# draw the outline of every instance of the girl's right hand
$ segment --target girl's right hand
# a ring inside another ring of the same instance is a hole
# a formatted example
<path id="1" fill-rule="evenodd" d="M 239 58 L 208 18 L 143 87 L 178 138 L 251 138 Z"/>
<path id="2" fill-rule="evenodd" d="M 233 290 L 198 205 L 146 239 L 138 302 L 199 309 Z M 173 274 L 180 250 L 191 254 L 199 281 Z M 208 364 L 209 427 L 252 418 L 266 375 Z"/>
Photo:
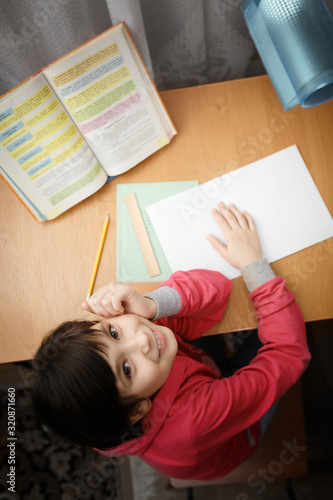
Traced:
<path id="1" fill-rule="evenodd" d="M 262 254 L 260 243 L 253 218 L 246 212 L 241 213 L 232 203 L 227 207 L 220 201 L 218 205 L 219 210 L 213 209 L 212 213 L 215 220 L 218 224 L 225 238 L 227 245 L 223 244 L 219 239 L 212 235 L 206 235 L 212 245 L 227 262 L 235 268 L 239 269 L 261 258 Z"/>
<path id="2" fill-rule="evenodd" d="M 118 316 L 127 313 L 137 314 L 147 319 L 151 319 L 156 315 L 157 309 L 156 303 L 151 299 L 142 295 L 130 286 L 117 283 L 111 283 L 98 290 L 87 300 L 82 303 L 82 307 L 88 312 L 107 318 Z"/>

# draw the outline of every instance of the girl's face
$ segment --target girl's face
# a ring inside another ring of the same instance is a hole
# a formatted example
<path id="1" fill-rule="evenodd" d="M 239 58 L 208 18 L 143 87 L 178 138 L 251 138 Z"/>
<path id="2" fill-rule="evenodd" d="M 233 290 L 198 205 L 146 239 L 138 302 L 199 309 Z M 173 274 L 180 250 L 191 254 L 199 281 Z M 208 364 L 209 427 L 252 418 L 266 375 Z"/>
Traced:
<path id="1" fill-rule="evenodd" d="M 166 327 L 156 325 L 148 320 L 134 314 L 125 314 L 109 319 L 105 319 L 95 326 L 106 335 L 107 345 L 107 360 L 115 376 L 118 390 L 121 396 L 132 396 L 136 398 L 151 398 L 162 386 L 168 378 L 177 350 L 178 344 L 172 331 Z"/>

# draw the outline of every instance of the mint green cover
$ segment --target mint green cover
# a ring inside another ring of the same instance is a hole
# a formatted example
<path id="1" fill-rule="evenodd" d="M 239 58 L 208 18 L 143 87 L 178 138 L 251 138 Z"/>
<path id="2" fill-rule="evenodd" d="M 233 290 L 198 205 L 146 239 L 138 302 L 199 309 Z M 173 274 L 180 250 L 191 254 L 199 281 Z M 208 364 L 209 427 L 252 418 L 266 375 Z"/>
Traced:
<path id="1" fill-rule="evenodd" d="M 145 207 L 151 204 L 198 185 L 199 181 L 180 181 L 176 182 L 137 183 L 117 184 L 117 217 L 116 223 L 117 243 L 116 247 L 117 255 L 117 282 L 148 282 L 153 281 L 158 282 L 163 281 L 171 275 L 171 270 L 169 266 L 147 213 Z M 148 273 L 124 199 L 124 195 L 128 194 L 134 192 L 157 260 L 161 274 L 151 278 Z"/>

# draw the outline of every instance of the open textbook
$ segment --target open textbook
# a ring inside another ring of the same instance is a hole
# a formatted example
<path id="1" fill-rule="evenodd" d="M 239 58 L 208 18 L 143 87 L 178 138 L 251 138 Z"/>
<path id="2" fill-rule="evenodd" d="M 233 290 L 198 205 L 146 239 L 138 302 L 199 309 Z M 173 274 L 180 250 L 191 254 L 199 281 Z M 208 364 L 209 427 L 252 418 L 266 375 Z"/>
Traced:
<path id="1" fill-rule="evenodd" d="M 232 279 L 240 275 L 239 271 L 231 266 L 219 255 L 206 238 L 209 232 L 225 243 L 223 236 L 211 214 L 212 208 L 217 206 L 217 201 L 222 201 L 227 205 L 232 202 L 242 211 L 247 210 L 254 219 L 261 242 L 263 254 L 269 262 L 273 262 L 333 236 L 333 220 L 296 146 L 294 145 L 258 161 L 211 180 L 199 186 L 150 205 L 146 209 L 162 248 L 172 271 L 199 268 L 217 270 Z"/>
<path id="2" fill-rule="evenodd" d="M 53 219 L 98 190 L 111 178 L 128 170 L 170 142 L 176 131 L 130 37 L 124 23 L 119 23 L 41 71 L 3 97 L 0 102 L 0 173 L 36 218 L 40 221 Z"/>

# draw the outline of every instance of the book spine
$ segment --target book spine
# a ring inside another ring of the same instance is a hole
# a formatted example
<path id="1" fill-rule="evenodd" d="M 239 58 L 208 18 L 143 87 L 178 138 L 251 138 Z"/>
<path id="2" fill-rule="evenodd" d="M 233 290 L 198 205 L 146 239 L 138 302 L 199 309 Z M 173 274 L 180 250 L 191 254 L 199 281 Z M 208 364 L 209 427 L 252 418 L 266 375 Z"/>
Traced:
<path id="1" fill-rule="evenodd" d="M 30 209 L 26 204 L 15 190 L 9 183 L 1 173 L 0 171 L 0 177 L 7 185 L 24 207 L 32 216 L 38 223 L 41 222 Z"/>
<path id="2" fill-rule="evenodd" d="M 166 114 L 167 115 L 174 132 L 173 136 L 177 134 L 177 130 L 174 126 L 170 116 L 161 98 L 159 93 L 156 88 L 155 84 L 152 79 L 140 54 L 125 22 L 117 23 L 119 24 L 123 24 L 124 27 L 128 36 L 129 37 L 138 57 L 150 81 L 152 86 L 155 91 L 160 103 Z M 168 136 L 170 140 L 170 134 L 168 131 Z"/>

